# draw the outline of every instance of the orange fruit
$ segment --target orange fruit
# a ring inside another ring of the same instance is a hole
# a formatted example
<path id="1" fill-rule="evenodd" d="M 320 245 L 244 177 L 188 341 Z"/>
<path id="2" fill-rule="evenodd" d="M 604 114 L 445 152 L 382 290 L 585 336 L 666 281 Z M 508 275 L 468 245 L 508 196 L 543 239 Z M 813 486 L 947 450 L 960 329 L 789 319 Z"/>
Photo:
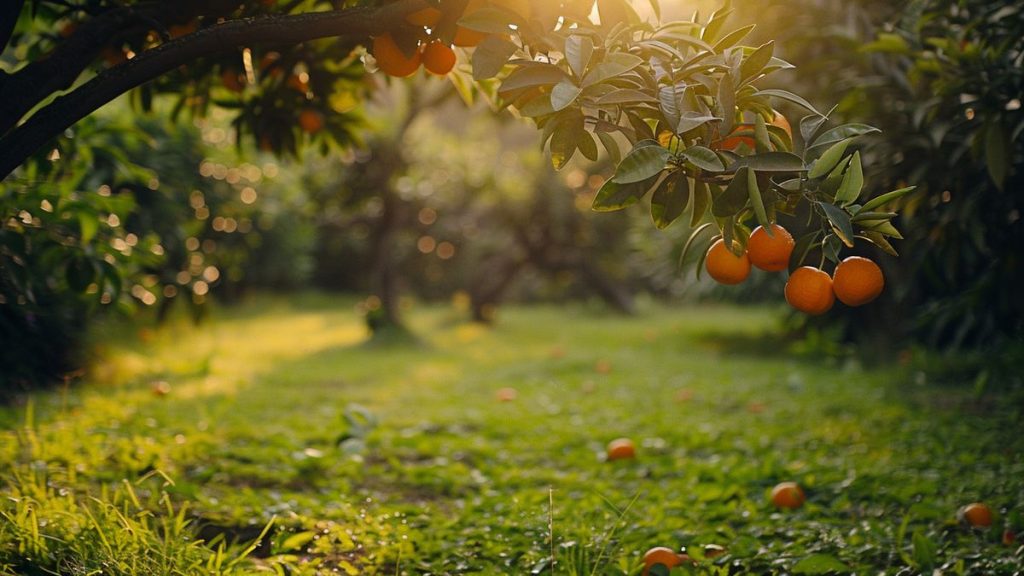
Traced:
<path id="1" fill-rule="evenodd" d="M 785 298 L 792 307 L 802 312 L 812 315 L 819 315 L 825 313 L 833 306 L 835 298 L 833 291 L 831 277 L 821 269 L 805 266 L 794 271 L 787 282 L 785 289 Z"/>
<path id="2" fill-rule="evenodd" d="M 678 553 L 667 547 L 655 547 L 648 550 L 643 556 L 644 568 L 643 575 L 649 574 L 649 570 L 656 564 L 661 564 L 670 569 L 681 564 L 683 560 Z"/>
<path id="3" fill-rule="evenodd" d="M 833 275 L 833 288 L 836 296 L 840 301 L 849 306 L 859 306 L 867 303 L 878 297 L 884 288 L 884 276 L 878 265 L 869 259 L 856 256 L 852 256 L 843 260 L 836 268 Z"/>
<path id="4" fill-rule="evenodd" d="M 232 92 L 242 92 L 245 86 L 244 82 L 239 74 L 234 70 L 222 70 L 221 77 L 223 85 Z"/>
<path id="5" fill-rule="evenodd" d="M 798 484 L 794 482 L 782 482 L 775 486 L 771 492 L 771 500 L 774 505 L 779 508 L 792 509 L 798 508 L 803 505 L 805 498 L 805 494 Z"/>
<path id="6" fill-rule="evenodd" d="M 741 256 L 737 256 L 727 249 L 723 239 L 718 239 L 709 249 L 706 255 L 705 262 L 706 270 L 713 279 L 720 283 L 729 285 L 738 284 L 744 281 L 749 275 L 751 268 L 750 261 L 745 251 Z"/>
<path id="7" fill-rule="evenodd" d="M 313 134 L 320 131 L 324 125 L 324 115 L 319 111 L 307 108 L 302 110 L 299 115 L 298 120 L 300 126 L 306 133 Z"/>
<path id="8" fill-rule="evenodd" d="M 405 19 L 408 23 L 416 26 L 431 27 L 438 23 L 442 15 L 441 11 L 433 7 L 427 7 L 414 12 L 406 16 Z"/>
<path id="9" fill-rule="evenodd" d="M 751 264 L 763 270 L 774 272 L 783 270 L 787 268 L 792 251 L 795 245 L 794 239 L 786 229 L 776 224 L 771 224 L 770 228 L 773 236 L 769 236 L 768 231 L 760 226 L 755 229 L 748 240 L 747 251 Z"/>
<path id="10" fill-rule="evenodd" d="M 427 45 L 423 51 L 422 60 L 424 66 L 429 72 L 439 75 L 444 75 L 451 71 L 456 62 L 456 56 L 453 50 L 445 44 L 439 41 L 433 41 Z"/>
<path id="11" fill-rule="evenodd" d="M 786 117 L 776 111 L 772 120 L 769 124 L 782 128 L 789 136 L 792 141 L 792 128 L 789 122 Z"/>
<path id="12" fill-rule="evenodd" d="M 170 393 L 171 389 L 170 385 L 165 381 L 156 381 L 151 384 L 151 389 L 154 395 L 159 396 L 165 396 Z"/>
<path id="13" fill-rule="evenodd" d="M 285 81 L 287 86 L 299 92 L 304 94 L 309 91 L 308 78 L 308 74 L 293 74 Z"/>
<path id="14" fill-rule="evenodd" d="M 474 47 L 478 45 L 487 37 L 486 33 L 459 26 L 457 25 L 453 40 L 453 45 L 460 47 Z"/>
<path id="15" fill-rule="evenodd" d="M 635 458 L 635 446 L 632 440 L 625 438 L 621 438 L 611 441 L 607 446 L 607 459 L 610 461 Z"/>
<path id="16" fill-rule="evenodd" d="M 992 525 L 993 521 L 993 514 L 990 508 L 986 505 L 982 503 L 972 503 L 965 506 L 959 511 L 958 515 L 962 521 L 973 527 L 988 527 Z"/>
<path id="17" fill-rule="evenodd" d="M 421 61 L 421 56 L 418 50 L 411 56 L 407 56 L 394 41 L 390 34 L 384 34 L 374 39 L 372 53 L 380 70 L 389 75 L 397 77 L 406 77 L 412 75 L 419 68 Z"/>
<path id="18" fill-rule="evenodd" d="M 752 152 L 756 147 L 756 142 L 752 135 L 737 135 L 741 132 L 748 132 L 752 133 L 754 129 L 754 124 L 748 123 L 742 123 L 735 126 L 733 130 L 718 144 L 717 148 L 724 150 L 734 151 L 740 148 L 740 146 L 745 144 Z"/>
<path id="19" fill-rule="evenodd" d="M 498 401 L 503 402 L 507 402 L 515 400 L 517 397 L 517 391 L 515 388 L 507 387 L 503 387 L 498 390 L 496 394 Z"/>

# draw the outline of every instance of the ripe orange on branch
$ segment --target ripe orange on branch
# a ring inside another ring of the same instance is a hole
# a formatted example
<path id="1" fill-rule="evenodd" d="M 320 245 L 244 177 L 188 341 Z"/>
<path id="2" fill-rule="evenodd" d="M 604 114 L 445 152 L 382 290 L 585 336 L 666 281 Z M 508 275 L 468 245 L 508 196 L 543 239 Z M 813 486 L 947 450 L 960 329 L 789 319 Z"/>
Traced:
<path id="1" fill-rule="evenodd" d="M 411 56 L 407 56 L 397 44 L 390 34 L 384 34 L 374 39 L 372 53 L 380 70 L 389 75 L 397 77 L 405 77 L 413 75 L 419 67 L 421 62 L 420 50 L 415 50 Z"/>
<path id="2" fill-rule="evenodd" d="M 297 118 L 300 126 L 306 133 L 313 134 L 320 131 L 324 125 L 324 115 L 320 112 L 316 110 L 307 108 L 302 110 Z"/>
<path id="3" fill-rule="evenodd" d="M 713 279 L 720 283 L 730 285 L 741 283 L 748 277 L 751 269 L 751 264 L 746 251 L 741 256 L 737 256 L 727 248 L 723 239 L 718 239 L 709 249 L 705 258 L 706 270 Z"/>
<path id="4" fill-rule="evenodd" d="M 808 266 L 804 266 L 795 270 L 789 279 L 785 287 L 785 298 L 792 307 L 802 312 L 812 315 L 819 315 L 825 313 L 833 306 L 835 298 L 831 277 L 822 270 Z"/>
<path id="5" fill-rule="evenodd" d="M 833 275 L 833 286 L 836 297 L 847 306 L 859 306 L 872 301 L 880 295 L 884 287 L 884 276 L 879 266 L 870 259 L 856 256 L 852 256 L 843 260 L 836 268 Z"/>
<path id="6" fill-rule="evenodd" d="M 765 228 L 758 226 L 750 236 L 747 247 L 748 254 L 751 264 L 763 270 L 774 272 L 783 270 L 787 268 L 791 254 L 795 245 L 794 239 L 786 229 L 776 224 L 770 224 L 771 236 Z"/>
<path id="7" fill-rule="evenodd" d="M 451 71 L 456 62 L 456 56 L 454 52 L 451 48 L 440 41 L 433 41 L 427 45 L 423 52 L 422 59 L 423 65 L 429 72 L 439 75 L 444 75 Z"/>

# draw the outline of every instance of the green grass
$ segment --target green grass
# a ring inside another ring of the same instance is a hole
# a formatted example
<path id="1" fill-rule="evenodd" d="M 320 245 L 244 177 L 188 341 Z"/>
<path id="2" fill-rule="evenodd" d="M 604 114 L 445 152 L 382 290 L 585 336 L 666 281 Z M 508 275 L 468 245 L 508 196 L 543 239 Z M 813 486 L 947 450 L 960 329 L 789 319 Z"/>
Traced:
<path id="1" fill-rule="evenodd" d="M 865 371 L 852 364 L 841 367 L 789 357 L 785 342 L 750 344 L 770 335 L 778 320 L 772 311 L 731 307 L 649 308 L 635 318 L 612 317 L 582 306 L 507 308 L 494 329 L 465 323 L 455 311 L 438 306 L 409 313 L 418 342 L 397 346 L 371 346 L 351 302 L 315 297 L 288 302 L 266 300 L 223 313 L 199 329 L 183 324 L 141 333 L 147 344 L 132 344 L 139 333 L 121 327 L 104 336 L 101 357 L 83 385 L 34 396 L 28 405 L 0 411 L 0 468 L 4 497 L 0 507 L 0 574 L 127 574 L 268 573 L 291 574 L 640 574 L 642 552 L 654 546 L 684 547 L 697 558 L 705 544 L 723 545 L 728 553 L 688 571 L 705 574 L 878 573 L 1011 574 L 1024 563 L 1024 550 L 1000 543 L 1004 525 L 1024 530 L 1024 437 L 1020 407 L 999 396 L 976 398 L 954 388 L 933 386 L 902 370 Z M 796 512 L 777 512 L 767 499 L 773 484 L 793 479 L 806 488 L 808 503 Z M 955 523 L 958 506 L 982 500 L 1000 512 L 991 530 L 971 530 Z M 638 442 L 637 460 L 605 462 L 604 444 L 623 435 Z M 515 387 L 515 401 L 497 402 L 497 389 Z M 153 394 L 157 380 L 169 384 L 169 395 Z"/>

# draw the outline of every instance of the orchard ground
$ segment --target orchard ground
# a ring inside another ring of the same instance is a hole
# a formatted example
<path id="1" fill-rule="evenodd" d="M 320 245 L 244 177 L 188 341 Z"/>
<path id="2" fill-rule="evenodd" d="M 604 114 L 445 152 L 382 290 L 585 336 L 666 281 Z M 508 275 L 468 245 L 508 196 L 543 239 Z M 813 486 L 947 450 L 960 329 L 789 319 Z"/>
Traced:
<path id="1" fill-rule="evenodd" d="M 784 310 L 730 307 L 668 308 L 647 305 L 637 317 L 621 318 L 583 306 L 504 308 L 494 329 L 464 322 L 465 313 L 446 306 L 415 307 L 408 316 L 419 343 L 371 344 L 351 301 L 311 296 L 287 301 L 266 299 L 220 313 L 198 329 L 183 321 L 158 330 L 121 327 L 106 335 L 94 369 L 81 385 L 33 396 L 28 404 L 0 411 L 0 463 L 5 497 L 0 507 L 0 573 L 88 572 L 129 573 L 156 562 L 166 573 L 249 572 L 381 574 L 640 574 L 644 551 L 655 546 L 682 547 L 699 559 L 705 544 L 725 547 L 726 554 L 672 574 L 895 573 L 1013 574 L 1024 565 L 1022 542 L 1003 543 L 1005 526 L 1019 529 L 1024 505 L 1024 446 L 1019 409 L 1000 396 L 974 397 L 966 388 L 934 385 L 907 367 L 872 370 L 793 355 L 772 335 Z M 792 512 L 775 510 L 768 494 L 781 481 L 796 481 L 806 491 L 807 503 Z M 997 511 L 992 529 L 971 529 L 956 523 L 957 508 L 979 500 Z M 637 458 L 605 462 L 605 444 L 622 436 L 636 441 Z M 236 561 L 265 528 L 266 535 L 244 560 Z M 239 543 L 212 554 L 222 541 Z M 195 545 L 193 533 L 214 545 Z"/>

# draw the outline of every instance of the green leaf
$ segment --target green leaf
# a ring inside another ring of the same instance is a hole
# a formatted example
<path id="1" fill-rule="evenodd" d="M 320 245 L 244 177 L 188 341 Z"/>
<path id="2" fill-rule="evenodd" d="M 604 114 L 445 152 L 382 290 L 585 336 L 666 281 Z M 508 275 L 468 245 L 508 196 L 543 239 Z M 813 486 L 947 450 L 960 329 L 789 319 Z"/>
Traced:
<path id="1" fill-rule="evenodd" d="M 859 151 L 853 154 L 849 170 L 846 171 L 835 197 L 835 201 L 839 204 L 844 207 L 857 200 L 863 188 L 864 181 L 863 171 Z"/>
<path id="2" fill-rule="evenodd" d="M 499 73 L 518 48 L 515 44 L 498 35 L 490 35 L 481 42 L 474 50 L 472 58 L 472 73 L 475 80 L 482 80 L 492 78 Z"/>
<path id="3" fill-rule="evenodd" d="M 679 268 L 684 265 L 687 256 L 697 240 L 703 232 L 713 226 L 713 223 L 709 222 L 701 225 L 693 230 L 690 235 L 681 252 L 679 260 Z"/>
<path id="4" fill-rule="evenodd" d="M 763 154 L 771 151 L 770 140 L 768 130 L 766 124 L 762 115 L 757 114 L 755 119 L 754 140 L 755 138 L 756 153 Z"/>
<path id="5" fill-rule="evenodd" d="M 598 151 L 597 146 L 593 139 L 591 133 L 583 129 L 577 131 L 577 147 L 584 157 L 592 161 L 596 161 L 598 158 Z"/>
<path id="6" fill-rule="evenodd" d="M 690 223 L 691 227 L 695 226 L 701 222 L 704 218 L 711 201 L 711 194 L 707 183 L 700 180 L 695 180 L 692 190 L 691 214 Z"/>
<path id="7" fill-rule="evenodd" d="M 936 543 L 931 540 L 919 529 L 914 532 L 912 537 L 913 553 L 913 558 L 918 568 L 929 568 L 936 563 L 938 547 Z"/>
<path id="8" fill-rule="evenodd" d="M 853 242 L 854 234 L 851 221 L 849 215 L 840 208 L 832 204 L 825 202 L 816 203 L 821 207 L 836 234 L 847 247 L 853 247 Z"/>
<path id="9" fill-rule="evenodd" d="M 816 160 L 808 172 L 808 178 L 814 179 L 819 178 L 829 173 L 839 163 L 852 139 L 846 139 L 832 145 L 829 149 L 824 152 L 820 158 Z"/>
<path id="10" fill-rule="evenodd" d="M 684 171 L 679 170 L 673 173 L 657 188 L 652 196 L 651 205 L 651 215 L 656 226 L 660 229 L 666 228 L 684 212 L 689 200 L 690 195 L 689 180 Z"/>
<path id="11" fill-rule="evenodd" d="M 1002 123 L 995 121 L 990 121 L 987 126 L 985 133 L 985 155 L 988 172 L 998 189 L 1003 190 L 1009 171 L 1010 158 L 1009 153 L 1010 147 L 1007 136 Z"/>
<path id="12" fill-rule="evenodd" d="M 799 238 L 796 242 L 790 257 L 788 268 L 791 273 L 801 266 L 812 248 L 816 244 L 821 233 L 820 229 Z"/>
<path id="13" fill-rule="evenodd" d="M 740 28 L 729 33 L 716 43 L 713 48 L 716 53 L 720 53 L 727 49 L 736 45 L 752 31 L 756 26 L 752 24 Z"/>
<path id="14" fill-rule="evenodd" d="M 619 104 L 648 103 L 658 103 L 657 99 L 642 91 L 634 89 L 617 89 L 598 98 L 596 102 L 600 106 Z"/>
<path id="15" fill-rule="evenodd" d="M 817 138 L 807 149 L 827 146 L 846 139 L 867 134 L 880 133 L 880 129 L 864 124 L 857 124 L 846 124 L 829 130 Z"/>
<path id="16" fill-rule="evenodd" d="M 849 567 L 841 562 L 833 556 L 826 554 L 813 554 L 803 558 L 793 566 L 792 571 L 795 574 L 804 574 L 813 575 L 826 574 L 831 572 L 848 573 L 851 571 Z"/>
<path id="17" fill-rule="evenodd" d="M 506 93 L 525 88 L 557 84 L 568 77 L 559 67 L 545 63 L 532 63 L 520 67 L 511 73 L 502 83 L 499 89 L 499 93 Z"/>
<path id="18" fill-rule="evenodd" d="M 316 535 L 316 533 L 312 531 L 303 531 L 292 535 L 286 539 L 284 541 L 280 546 L 280 551 L 289 551 L 298 550 L 313 540 Z"/>
<path id="19" fill-rule="evenodd" d="M 877 52 L 884 53 L 905 54 L 909 52 L 910 48 L 905 39 L 897 34 L 884 32 L 878 34 L 877 40 L 864 45 L 859 50 L 863 52 Z"/>
<path id="20" fill-rule="evenodd" d="M 517 23 L 515 15 L 509 11 L 489 6 L 484 6 L 465 15 L 458 21 L 458 25 L 476 31 L 494 34 L 501 34 L 508 33 L 511 25 Z"/>
<path id="21" fill-rule="evenodd" d="M 90 210 L 90 211 L 79 212 L 77 215 L 81 234 L 81 244 L 86 245 L 94 238 L 99 229 L 99 223 L 98 216 Z"/>
<path id="22" fill-rule="evenodd" d="M 769 235 L 771 235 L 770 224 L 763 201 L 762 195 L 757 183 L 756 173 L 752 170 L 747 169 L 747 176 L 748 184 L 747 184 L 750 201 L 759 224 L 769 231 Z"/>
<path id="23" fill-rule="evenodd" d="M 642 59 L 636 56 L 622 52 L 610 54 L 603 62 L 591 67 L 591 69 L 584 77 L 580 87 L 585 88 L 611 78 L 616 77 L 635 68 L 644 62 Z"/>
<path id="24" fill-rule="evenodd" d="M 646 186 L 642 183 L 621 184 L 609 179 L 599 190 L 592 204 L 592 210 L 600 212 L 607 212 L 620 210 L 638 202 L 646 192 Z"/>
<path id="25" fill-rule="evenodd" d="M 889 192 L 881 195 L 867 202 L 860 208 L 860 212 L 871 211 L 899 198 L 908 194 L 916 189 L 916 186 L 911 186 Z"/>
<path id="26" fill-rule="evenodd" d="M 711 172 L 723 172 L 725 167 L 721 160 L 715 152 L 703 146 L 693 146 L 681 152 L 681 155 L 694 165 L 703 170 Z"/>
<path id="27" fill-rule="evenodd" d="M 771 60 L 774 48 L 774 42 L 770 41 L 759 47 L 744 60 L 740 67 L 740 76 L 741 84 L 751 80 L 761 73 L 764 68 Z"/>
<path id="28" fill-rule="evenodd" d="M 691 111 L 683 112 L 676 127 L 676 133 L 681 134 L 697 128 L 710 121 L 719 121 L 723 119 L 714 116 Z"/>
<path id="29" fill-rule="evenodd" d="M 830 196 L 834 197 L 843 181 L 845 171 L 849 164 L 852 158 L 851 156 L 846 156 L 832 170 L 819 187 L 820 191 Z"/>
<path id="30" fill-rule="evenodd" d="M 827 117 L 817 114 L 812 114 L 802 118 L 800 122 L 800 133 L 804 141 L 805 142 L 810 141 L 810 139 L 828 119 Z"/>
<path id="31" fill-rule="evenodd" d="M 590 37 L 576 34 L 568 36 L 565 42 L 565 55 L 571 69 L 576 77 L 582 78 L 590 61 L 594 50 L 593 42 Z"/>
<path id="32" fill-rule="evenodd" d="M 786 152 L 773 152 L 775 151 L 741 157 L 729 166 L 730 171 L 738 169 L 742 167 L 748 167 L 753 170 L 760 172 L 801 172 L 805 170 L 802 159 L 798 156 L 794 154 Z"/>
<path id="33" fill-rule="evenodd" d="M 578 142 L 578 131 L 572 126 L 563 125 L 554 131 L 551 141 L 550 147 L 552 167 L 556 170 L 560 170 L 566 165 L 576 151 Z"/>
<path id="34" fill-rule="evenodd" d="M 626 156 L 618 166 L 612 180 L 620 184 L 627 184 L 642 181 L 654 176 L 664 168 L 670 156 L 669 151 L 661 146 L 645 145 L 634 149 Z"/>
<path id="35" fill-rule="evenodd" d="M 732 129 L 734 121 L 736 105 L 735 104 L 735 90 L 731 74 L 726 73 L 721 77 L 718 89 L 718 98 L 722 113 L 723 124 L 721 129 L 723 133 L 729 133 Z"/>
<path id="36" fill-rule="evenodd" d="M 877 232 L 867 231 L 863 231 L 859 237 L 863 238 L 881 249 L 888 254 L 898 258 L 898 253 L 884 235 Z"/>
<path id="37" fill-rule="evenodd" d="M 800 106 L 801 106 L 819 116 L 824 116 L 807 101 L 798 95 L 788 91 L 780 89 L 766 89 L 758 91 L 753 95 L 756 97 L 774 97 L 789 101 Z"/>
<path id="38" fill-rule="evenodd" d="M 721 9 L 715 11 L 711 16 L 701 35 L 701 39 L 707 42 L 714 42 L 726 20 L 733 11 L 723 6 Z"/>
<path id="39" fill-rule="evenodd" d="M 519 113 L 523 116 L 531 118 L 535 118 L 548 115 L 555 112 L 551 99 L 552 95 L 548 93 L 542 93 L 527 102 L 518 109 Z"/>
<path id="40" fill-rule="evenodd" d="M 560 111 L 573 104 L 582 90 L 568 79 L 565 79 L 554 86 L 551 92 L 550 98 L 553 111 Z"/>
<path id="41" fill-rule="evenodd" d="M 712 214 L 719 218 L 734 216 L 742 210 L 748 201 L 750 194 L 748 190 L 749 186 L 749 176 L 750 170 L 745 167 L 741 167 L 736 174 L 723 193 L 714 198 L 712 204 Z"/>
<path id="42" fill-rule="evenodd" d="M 613 163 L 617 165 L 621 160 L 621 153 L 618 144 L 612 134 L 606 132 L 598 131 L 596 133 L 598 137 Z"/>

